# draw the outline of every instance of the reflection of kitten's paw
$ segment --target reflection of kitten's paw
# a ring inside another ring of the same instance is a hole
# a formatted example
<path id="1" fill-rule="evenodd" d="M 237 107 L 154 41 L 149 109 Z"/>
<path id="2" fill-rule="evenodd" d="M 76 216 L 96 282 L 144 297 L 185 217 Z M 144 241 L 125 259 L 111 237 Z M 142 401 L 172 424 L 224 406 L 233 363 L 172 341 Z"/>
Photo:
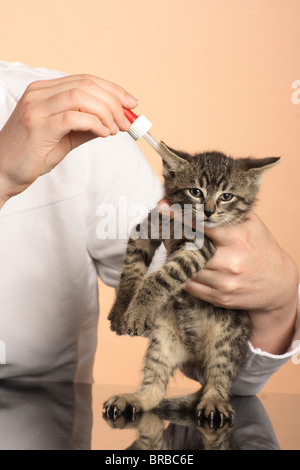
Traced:
<path id="1" fill-rule="evenodd" d="M 141 405 L 136 395 L 137 394 L 124 394 L 112 397 L 104 403 L 103 408 L 103 413 L 106 418 L 115 420 L 123 414 L 130 417 L 134 421 L 136 417 L 136 414 L 142 411 Z"/>
<path id="2" fill-rule="evenodd" d="M 233 426 L 227 421 L 221 426 L 216 422 L 213 426 L 209 423 L 205 422 L 201 426 L 198 426 L 198 431 L 201 435 L 203 447 L 206 450 L 234 450 L 235 447 L 232 434 L 233 430 Z"/>
<path id="3" fill-rule="evenodd" d="M 207 392 L 209 393 L 204 394 L 201 399 L 196 408 L 196 414 L 199 422 L 204 419 L 208 420 L 211 427 L 213 427 L 217 424 L 220 428 L 227 422 L 233 423 L 234 415 L 234 411 L 230 404 L 216 393 L 211 393 Z"/>
<path id="4" fill-rule="evenodd" d="M 140 301 L 139 297 L 134 298 L 125 314 L 125 325 L 127 334 L 131 336 L 140 336 L 144 334 L 146 330 L 148 330 L 153 326 L 155 315 L 155 310 L 153 305 L 145 304 Z"/>

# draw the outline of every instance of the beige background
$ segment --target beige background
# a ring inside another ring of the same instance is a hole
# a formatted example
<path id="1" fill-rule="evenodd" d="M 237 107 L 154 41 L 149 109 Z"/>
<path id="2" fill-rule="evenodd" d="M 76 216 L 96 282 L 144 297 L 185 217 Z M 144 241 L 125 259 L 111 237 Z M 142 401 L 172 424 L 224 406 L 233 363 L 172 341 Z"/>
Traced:
<path id="1" fill-rule="evenodd" d="M 300 265 L 299 235 L 300 231 L 299 203 L 300 197 L 299 177 L 300 163 L 300 104 L 292 104 L 292 83 L 300 78 L 300 0 L 87 0 L 83 2 L 78 0 L 0 0 L 0 59 L 10 61 L 20 61 L 32 66 L 44 66 L 68 73 L 86 72 L 98 75 L 121 84 L 139 98 L 138 113 L 144 113 L 153 123 L 152 133 L 172 146 L 190 151 L 218 149 L 237 156 L 261 156 L 282 155 L 282 163 L 265 177 L 257 211 L 282 245 Z M 115 293 L 101 284 L 101 318 L 99 328 L 99 344 L 95 366 L 95 379 L 97 383 L 134 384 L 139 381 L 143 355 L 147 342 L 141 338 L 120 338 L 110 332 L 106 318 Z M 269 391 L 300 392 L 300 367 L 290 363 L 273 376 L 265 388 Z M 159 176 L 161 171 L 159 156 L 142 143 L 142 148 Z M 188 381 L 177 374 L 175 380 L 179 385 L 188 385 Z"/>

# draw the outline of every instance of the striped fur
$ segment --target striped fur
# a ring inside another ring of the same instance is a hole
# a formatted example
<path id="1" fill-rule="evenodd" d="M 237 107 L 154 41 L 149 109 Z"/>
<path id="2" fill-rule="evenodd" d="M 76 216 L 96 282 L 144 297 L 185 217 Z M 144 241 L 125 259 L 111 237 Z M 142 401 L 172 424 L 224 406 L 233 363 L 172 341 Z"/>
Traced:
<path id="1" fill-rule="evenodd" d="M 250 320 L 246 312 L 216 307 L 192 296 L 183 290 L 186 281 L 194 277 L 214 255 L 216 249 L 212 241 L 205 235 L 202 249 L 189 250 L 184 236 L 179 240 L 171 237 L 169 254 L 166 263 L 159 269 L 147 275 L 147 270 L 157 249 L 161 243 L 163 218 L 159 216 L 155 219 L 159 225 L 156 231 L 159 235 L 157 239 L 146 238 L 129 241 L 116 301 L 109 316 L 112 330 L 119 334 L 142 335 L 147 329 L 151 329 L 149 345 L 145 360 L 144 377 L 141 387 L 135 394 L 127 394 L 113 397 L 104 404 L 106 414 L 115 416 L 128 411 L 135 412 L 152 410 L 162 402 L 169 379 L 177 368 L 196 367 L 203 377 L 205 383 L 198 394 L 192 396 L 190 401 L 173 400 L 171 405 L 178 409 L 188 405 L 194 408 L 199 419 L 206 418 L 223 420 L 232 418 L 234 412 L 229 403 L 231 385 L 243 365 L 251 330 Z M 171 203 L 184 204 L 203 204 L 206 217 L 204 226 L 233 225 L 244 221 L 255 200 L 262 172 L 276 163 L 279 158 L 259 159 L 233 159 L 217 152 L 205 153 L 192 156 L 182 152 L 176 152 L 161 143 L 164 164 L 165 196 Z M 148 219 L 148 231 L 150 235 L 151 213 Z"/>

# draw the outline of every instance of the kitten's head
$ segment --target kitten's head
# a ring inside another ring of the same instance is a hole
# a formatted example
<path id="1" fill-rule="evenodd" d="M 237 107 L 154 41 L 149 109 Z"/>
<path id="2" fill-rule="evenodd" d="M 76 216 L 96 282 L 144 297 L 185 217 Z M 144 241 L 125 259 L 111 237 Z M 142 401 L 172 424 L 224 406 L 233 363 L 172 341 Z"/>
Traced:
<path id="1" fill-rule="evenodd" d="M 279 157 L 261 158 L 263 159 L 246 158 L 234 159 L 218 152 L 209 152 L 193 155 L 171 149 L 161 142 L 160 147 L 160 153 L 163 159 L 165 186 L 165 196 L 172 204 L 176 203 L 181 205 L 188 204 L 193 205 L 193 211 L 195 215 L 197 204 L 203 204 L 204 214 L 204 222 L 206 227 L 213 227 L 219 225 L 230 225 L 238 223 L 244 220 L 247 214 L 253 206 L 263 172 L 277 163 L 280 159 Z"/>

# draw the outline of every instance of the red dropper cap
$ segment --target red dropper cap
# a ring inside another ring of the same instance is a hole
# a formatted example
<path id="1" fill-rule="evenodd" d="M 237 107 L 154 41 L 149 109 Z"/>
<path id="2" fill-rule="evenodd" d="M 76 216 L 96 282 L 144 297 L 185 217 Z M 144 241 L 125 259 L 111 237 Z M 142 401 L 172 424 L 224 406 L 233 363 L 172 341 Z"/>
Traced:
<path id="1" fill-rule="evenodd" d="M 124 113 L 124 114 L 131 124 L 130 128 L 128 129 L 128 133 L 137 141 L 140 137 L 144 137 L 145 135 L 149 130 L 152 126 L 151 122 L 143 115 L 137 115 L 131 110 L 123 107 Z"/>
<path id="2" fill-rule="evenodd" d="M 151 145 L 154 150 L 158 152 L 159 155 L 163 156 L 161 148 L 159 144 L 153 136 L 148 132 L 152 125 L 150 121 L 143 115 L 137 115 L 131 110 L 123 107 L 124 114 L 131 124 L 130 129 L 129 127 L 128 133 L 136 140 L 142 137 Z"/>
<path id="3" fill-rule="evenodd" d="M 123 107 L 124 113 L 126 117 L 129 121 L 132 124 L 138 117 L 134 112 L 129 109 L 127 109 Z"/>

